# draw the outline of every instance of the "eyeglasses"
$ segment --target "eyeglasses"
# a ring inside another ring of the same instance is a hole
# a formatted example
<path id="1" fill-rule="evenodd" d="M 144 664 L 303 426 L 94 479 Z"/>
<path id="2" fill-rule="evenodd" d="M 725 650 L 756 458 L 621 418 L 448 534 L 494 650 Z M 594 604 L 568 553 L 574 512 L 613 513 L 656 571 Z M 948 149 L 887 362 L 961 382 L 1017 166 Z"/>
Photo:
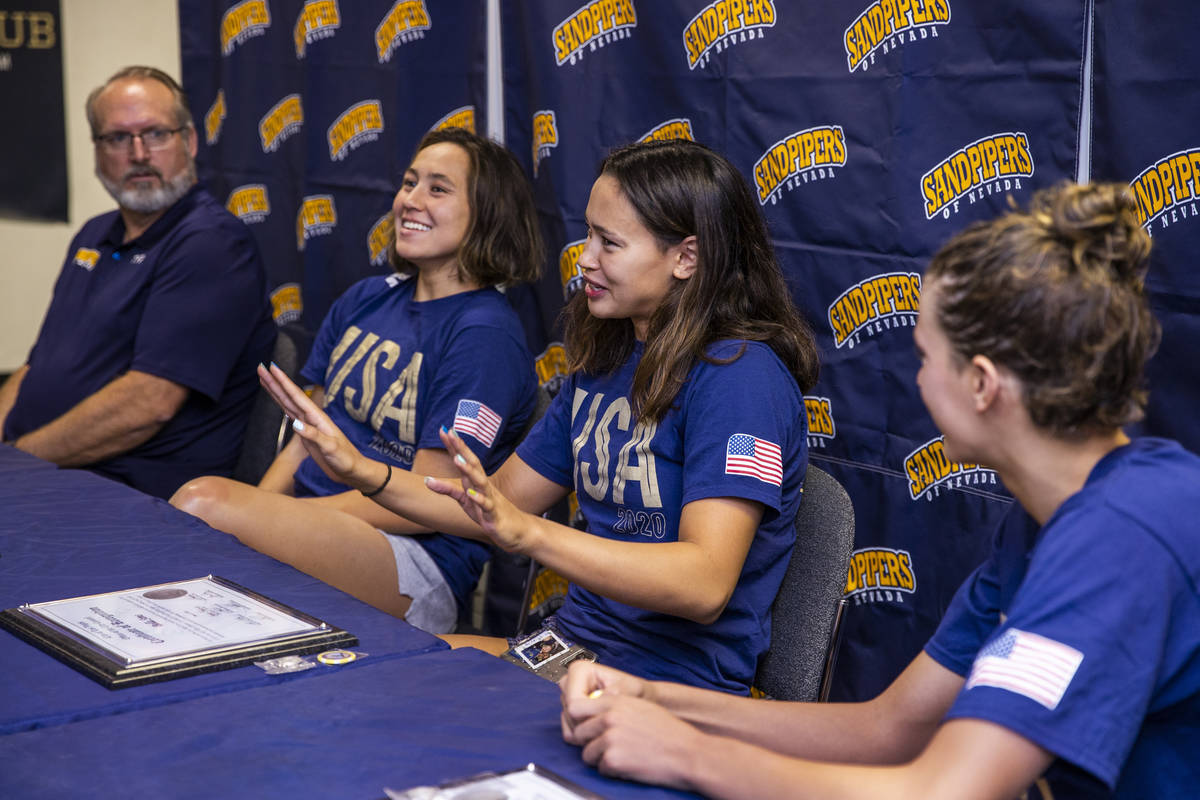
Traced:
<path id="1" fill-rule="evenodd" d="M 134 139 L 140 139 L 144 148 L 150 151 L 158 151 L 166 148 L 169 144 L 173 135 L 182 131 L 186 126 L 173 129 L 162 129 L 156 128 L 137 133 L 121 131 L 93 136 L 93 140 L 105 150 L 110 153 L 117 154 L 128 151 L 132 146 Z"/>

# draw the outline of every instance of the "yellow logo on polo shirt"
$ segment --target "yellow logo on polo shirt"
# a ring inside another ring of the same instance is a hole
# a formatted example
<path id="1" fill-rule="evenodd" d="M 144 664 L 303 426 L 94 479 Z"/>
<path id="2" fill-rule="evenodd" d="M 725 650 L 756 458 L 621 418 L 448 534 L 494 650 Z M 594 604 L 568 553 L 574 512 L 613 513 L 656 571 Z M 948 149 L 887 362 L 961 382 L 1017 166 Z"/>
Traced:
<path id="1" fill-rule="evenodd" d="M 664 122 L 641 136 L 638 141 L 643 142 L 671 140 L 684 140 L 695 141 L 690 120 L 686 118 L 677 118 Z"/>
<path id="2" fill-rule="evenodd" d="M 100 257 L 100 252 L 94 249 L 79 247 L 73 258 L 73 263 L 78 266 L 90 271 L 96 266 Z"/>
<path id="3" fill-rule="evenodd" d="M 1148 233 L 1153 234 L 1152 225 L 1155 220 L 1160 220 L 1160 230 L 1183 219 L 1195 218 L 1198 212 L 1197 201 L 1200 197 L 1200 147 L 1178 152 L 1160 159 L 1137 176 L 1130 184 L 1137 203 L 1138 221 Z"/>
<path id="4" fill-rule="evenodd" d="M 568 375 L 567 360 L 564 347 L 561 342 L 553 342 L 547 346 L 546 350 L 535 359 L 535 368 L 539 385 L 549 390 L 552 394 L 557 393 L 562 383 Z"/>
<path id="5" fill-rule="evenodd" d="M 235 188 L 231 193 L 226 204 L 226 209 L 246 223 L 259 223 L 265 220 L 270 213 L 270 206 L 265 185 L 261 184 L 249 184 Z"/>
<path id="6" fill-rule="evenodd" d="M 904 467 L 909 483 L 910 498 L 915 501 L 923 496 L 929 501 L 940 494 L 940 488 L 957 488 L 965 486 L 997 485 L 996 472 L 976 464 L 962 464 L 951 462 L 944 455 L 944 437 L 939 436 L 916 449 L 906 457 Z"/>
<path id="7" fill-rule="evenodd" d="M 914 327 L 919 310 L 921 286 L 921 276 L 917 273 L 894 272 L 873 276 L 853 285 L 845 291 L 828 307 L 827 318 L 834 335 L 835 346 L 840 349 L 844 344 L 850 349 L 860 343 L 862 332 L 872 336 L 894 327 Z"/>
<path id="8" fill-rule="evenodd" d="M 682 36 L 689 68 L 706 67 L 711 51 L 719 53 L 724 49 L 739 43 L 763 38 L 763 29 L 773 27 L 776 21 L 776 10 L 773 0 L 715 0 L 697 14 L 685 27 Z"/>
<path id="9" fill-rule="evenodd" d="M 306 0 L 295 25 L 294 34 L 294 41 L 297 59 L 302 58 L 306 55 L 307 45 L 319 40 L 332 37 L 340 26 L 341 21 L 340 12 L 336 0 Z"/>
<path id="10" fill-rule="evenodd" d="M 946 219 L 959 211 L 960 202 L 965 198 L 972 204 L 988 195 L 1022 189 L 1021 179 L 1034 176 L 1034 166 L 1027 134 L 1018 131 L 994 134 L 977 140 L 953 153 L 932 169 L 925 173 L 921 180 L 921 190 L 927 219 L 933 219 L 939 212 Z"/>
<path id="11" fill-rule="evenodd" d="M 259 130 L 263 153 L 270 153 L 276 151 L 282 142 L 301 129 L 304 122 L 300 94 L 292 94 L 284 97 L 260 120 Z"/>
<path id="12" fill-rule="evenodd" d="M 436 123 L 430 130 L 442 130 L 452 128 L 459 128 L 467 130 L 473 133 L 476 132 L 475 106 L 468 105 L 453 110 Z"/>
<path id="13" fill-rule="evenodd" d="M 556 116 L 554 110 L 539 110 L 534 113 L 532 120 L 532 148 L 533 170 L 536 178 L 542 159 L 549 156 L 551 149 L 557 147 L 559 139 L 557 129 Z"/>
<path id="14" fill-rule="evenodd" d="M 916 589 L 915 572 L 909 551 L 878 547 L 853 551 L 844 592 L 848 598 L 853 598 L 856 605 L 881 602 L 904 602 L 904 595 L 913 595 Z"/>
<path id="15" fill-rule="evenodd" d="M 384 127 L 380 100 L 366 100 L 351 106 L 337 118 L 328 130 L 327 136 L 331 160 L 336 161 L 343 160 L 349 152 L 366 143 L 377 140 Z"/>
<path id="16" fill-rule="evenodd" d="M 776 202 L 785 184 L 789 191 L 802 184 L 833 177 L 837 169 L 845 166 L 846 158 L 845 136 L 842 127 L 837 125 L 826 125 L 797 131 L 780 140 L 763 153 L 755 164 L 753 171 L 759 202 L 764 206 L 768 201 Z"/>
<path id="17" fill-rule="evenodd" d="M 211 145 L 218 141 L 222 125 L 226 117 L 226 104 L 223 90 L 219 90 L 213 104 L 206 113 L 205 120 L 206 143 Z"/>
<path id="18" fill-rule="evenodd" d="M 367 239 L 369 254 L 369 263 L 375 266 L 385 266 L 388 262 L 388 251 L 393 242 L 394 230 L 394 222 L 392 214 L 389 212 L 378 219 L 369 231 Z"/>
<path id="19" fill-rule="evenodd" d="M 563 287 L 564 299 L 568 298 L 581 287 L 583 282 L 582 271 L 578 263 L 586 245 L 586 239 L 568 243 L 560 252 L 559 259 L 560 275 Z"/>
<path id="20" fill-rule="evenodd" d="M 304 197 L 297 215 L 297 244 L 298 250 L 303 250 L 307 240 L 314 237 L 331 233 L 337 224 L 337 214 L 332 195 L 323 194 Z"/>
<path id="21" fill-rule="evenodd" d="M 431 28 L 429 13 L 424 0 L 402 0 L 396 2 L 380 23 L 375 32 L 375 41 L 379 64 L 389 61 L 396 48 L 401 45 L 424 37 L 424 32 Z"/>
<path id="22" fill-rule="evenodd" d="M 578 59 L 582 59 L 585 49 L 592 52 L 615 41 L 629 37 L 637 24 L 637 15 L 632 0 L 592 0 L 579 8 L 555 27 L 552 34 L 552 44 L 555 51 L 556 65 L 561 66 L 565 63 L 575 64 Z"/>
<path id="23" fill-rule="evenodd" d="M 825 448 L 827 442 L 836 437 L 836 429 L 832 412 L 832 405 L 829 398 L 814 396 L 805 396 L 804 401 L 806 410 L 808 446 L 812 448 Z"/>
<path id="24" fill-rule="evenodd" d="M 230 55 L 235 47 L 251 38 L 264 35 L 272 23 L 266 0 L 246 0 L 229 8 L 222 18 L 220 29 L 221 50 L 224 56 Z"/>
<path id="25" fill-rule="evenodd" d="M 849 72 L 853 72 L 860 67 L 865 71 L 874 63 L 876 50 L 886 53 L 903 45 L 923 39 L 939 37 L 938 26 L 948 25 L 952 16 L 948 0 L 875 0 L 846 29 L 843 40 Z"/>
<path id="26" fill-rule="evenodd" d="M 285 283 L 276 288 L 270 295 L 273 313 L 273 318 L 277 325 L 283 325 L 299 320 L 303 310 L 300 284 L 296 283 Z"/>

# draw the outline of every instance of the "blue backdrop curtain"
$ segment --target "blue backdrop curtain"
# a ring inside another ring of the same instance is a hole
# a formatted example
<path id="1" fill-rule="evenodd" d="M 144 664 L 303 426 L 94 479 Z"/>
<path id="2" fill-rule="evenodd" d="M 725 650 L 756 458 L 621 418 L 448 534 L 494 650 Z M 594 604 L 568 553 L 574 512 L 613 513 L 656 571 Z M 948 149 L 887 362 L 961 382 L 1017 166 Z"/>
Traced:
<path id="1" fill-rule="evenodd" d="M 1012 502 L 994 474 L 980 466 L 950 464 L 916 390 L 912 336 L 925 262 L 941 243 L 970 222 L 993 216 L 1042 187 L 1079 176 L 1090 151 L 1095 177 L 1130 182 L 1148 170 L 1175 180 L 1162 207 L 1147 201 L 1157 251 L 1151 289 L 1168 333 L 1151 375 L 1156 391 L 1146 426 L 1196 446 L 1196 371 L 1184 348 L 1197 323 L 1200 284 L 1188 259 L 1200 231 L 1191 205 L 1200 163 L 1177 157 L 1200 149 L 1196 69 L 1185 56 L 1199 14 L 1180 0 L 1150 12 L 1134 0 L 1003 0 L 858 0 L 843 4 L 788 0 L 500 0 L 505 138 L 532 178 L 549 254 L 542 282 L 509 294 L 525 319 L 541 382 L 555 389 L 564 371 L 557 312 L 579 281 L 575 264 L 586 232 L 582 216 L 598 162 L 610 148 L 643 138 L 691 137 L 728 155 L 757 192 L 795 299 L 812 325 L 822 352 L 822 377 L 807 399 L 812 459 L 847 486 L 856 507 L 858 542 L 846 585 L 851 601 L 834 698 L 862 700 L 880 691 L 922 647 L 961 580 L 984 557 L 990 533 Z M 180 0 L 184 77 L 202 133 L 201 174 L 258 233 L 276 289 L 278 319 L 299 316 L 314 328 L 334 297 L 359 276 L 383 270 L 378 224 L 387 214 L 395 184 L 421 134 L 438 124 L 485 124 L 485 3 L 476 1 Z M 358 112 L 339 151 L 331 151 L 331 132 L 351 107 L 378 101 L 382 130 L 371 129 L 372 112 Z M 1090 107 L 1084 77 L 1094 77 L 1095 126 L 1080 133 Z M 1084 73 L 1089 32 L 1096 37 L 1091 73 Z"/>
<path id="2" fill-rule="evenodd" d="M 389 235 L 391 202 L 417 141 L 429 130 L 446 124 L 485 130 L 485 0 L 247 0 L 235 3 L 206 0 L 179 0 L 184 85 L 200 132 L 199 174 L 213 194 L 252 228 L 267 265 L 277 323 L 299 320 L 315 331 L 332 301 L 358 279 L 387 270 L 385 246 Z"/>
<path id="3" fill-rule="evenodd" d="M 1096 0 L 1094 76 L 1094 120 L 1092 146 L 1092 174 L 1096 179 L 1129 182 L 1139 201 L 1139 217 L 1154 240 L 1148 284 L 1152 305 L 1163 327 L 1162 345 L 1149 367 L 1150 403 L 1142 431 L 1177 439 L 1194 452 L 1200 452 L 1200 422 L 1195 411 L 1200 405 L 1200 369 L 1191 347 L 1200 340 L 1200 272 L 1194 264 L 1200 248 L 1200 66 L 1194 56 L 1194 34 L 1200 27 L 1200 4 L 1178 1 L 1152 6 L 1132 0 Z"/>

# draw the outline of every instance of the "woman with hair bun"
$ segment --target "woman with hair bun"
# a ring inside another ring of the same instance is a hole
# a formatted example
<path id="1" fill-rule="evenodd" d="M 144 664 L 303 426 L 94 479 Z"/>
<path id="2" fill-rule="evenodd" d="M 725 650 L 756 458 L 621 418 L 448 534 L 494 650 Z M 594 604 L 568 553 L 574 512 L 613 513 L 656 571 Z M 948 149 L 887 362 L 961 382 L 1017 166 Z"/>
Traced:
<path id="1" fill-rule="evenodd" d="M 1200 741 L 1200 459 L 1169 440 L 1127 438 L 1120 426 L 1140 418 L 1144 404 L 1143 369 L 1160 336 L 1142 288 L 1150 245 L 1126 186 L 1065 184 L 1036 194 L 1030 209 L 972 225 L 939 251 L 925 272 L 922 306 L 914 337 L 921 364 L 918 381 L 923 400 L 945 438 L 946 455 L 953 461 L 982 463 L 996 470 L 1034 524 L 1001 526 L 990 558 L 963 584 L 927 647 L 879 697 L 864 703 L 832 705 L 747 702 L 681 686 L 638 679 L 598 665 L 573 665 L 563 684 L 562 734 L 600 771 L 700 792 L 711 797 L 1015 798 L 1019 796 L 1064 797 L 1171 798 L 1196 795 Z"/>

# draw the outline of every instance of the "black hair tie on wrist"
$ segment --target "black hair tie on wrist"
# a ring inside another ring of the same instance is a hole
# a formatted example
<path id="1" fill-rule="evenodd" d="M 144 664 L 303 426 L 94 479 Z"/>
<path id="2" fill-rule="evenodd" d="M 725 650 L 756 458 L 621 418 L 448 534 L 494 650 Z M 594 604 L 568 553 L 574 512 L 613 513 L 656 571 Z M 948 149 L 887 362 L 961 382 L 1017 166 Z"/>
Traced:
<path id="1" fill-rule="evenodd" d="M 370 492 L 359 492 L 365 497 L 370 498 L 375 496 L 382 492 L 388 484 L 392 476 L 392 465 L 387 462 L 387 474 L 384 480 L 377 488 Z"/>

